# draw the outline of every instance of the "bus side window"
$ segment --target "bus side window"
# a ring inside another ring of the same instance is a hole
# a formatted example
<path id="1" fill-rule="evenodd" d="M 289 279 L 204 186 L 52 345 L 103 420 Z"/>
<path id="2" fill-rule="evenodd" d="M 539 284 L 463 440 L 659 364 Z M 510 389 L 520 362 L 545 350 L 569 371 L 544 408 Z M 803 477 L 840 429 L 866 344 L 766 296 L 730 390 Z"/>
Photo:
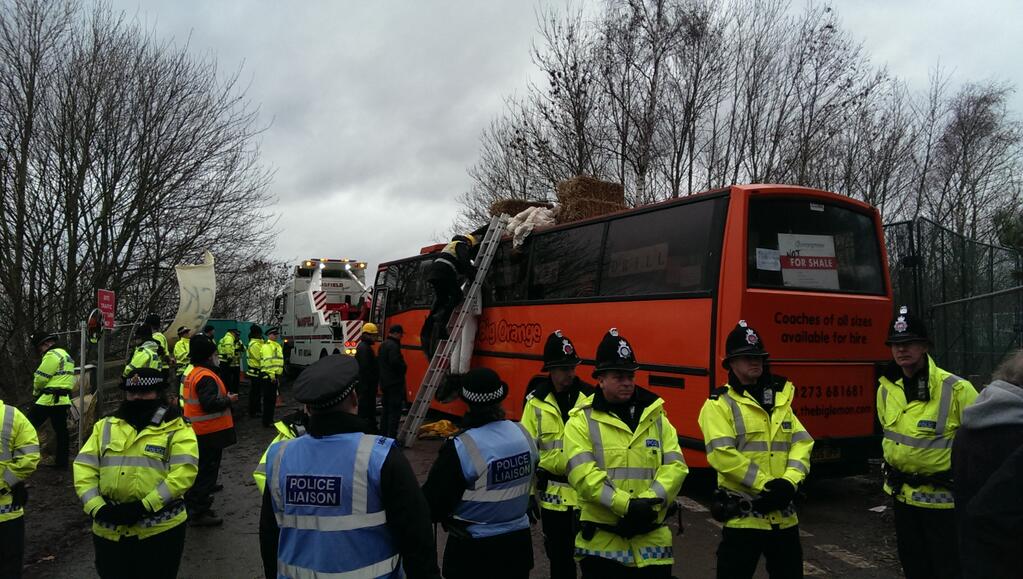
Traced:
<path id="1" fill-rule="evenodd" d="M 715 225 L 715 209 L 723 199 L 710 199 L 643 213 L 610 221 L 601 272 L 600 295 L 605 296 L 629 296 L 701 291 L 711 291 L 715 285 L 714 273 L 718 270 L 713 262 L 721 258 L 717 255 L 711 255 L 721 243 L 712 236 L 720 235 L 721 228 Z"/>
<path id="2" fill-rule="evenodd" d="M 495 303 L 521 301 L 526 299 L 527 284 L 526 283 L 530 241 L 527 237 L 525 244 L 519 248 L 513 249 L 511 241 L 507 240 L 501 243 L 494 258 L 493 264 L 486 279 L 487 295 Z"/>
<path id="3" fill-rule="evenodd" d="M 533 239 L 532 258 L 530 269 L 528 295 L 529 300 L 537 300 L 591 297 L 596 295 L 600 250 L 605 223 L 595 223 L 569 229 L 540 234 Z"/>

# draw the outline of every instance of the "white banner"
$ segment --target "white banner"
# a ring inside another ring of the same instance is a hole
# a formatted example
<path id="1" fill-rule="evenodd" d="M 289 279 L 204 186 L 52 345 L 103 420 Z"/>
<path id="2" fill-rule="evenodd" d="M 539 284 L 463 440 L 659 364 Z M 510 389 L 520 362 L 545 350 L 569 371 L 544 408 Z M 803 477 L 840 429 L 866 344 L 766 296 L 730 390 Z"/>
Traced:
<path id="1" fill-rule="evenodd" d="M 179 287 L 179 304 L 177 314 L 174 320 L 164 333 L 168 338 L 169 347 L 173 348 L 173 343 L 177 338 L 177 329 L 182 326 L 188 327 L 194 333 L 205 325 L 209 319 L 214 305 L 216 292 L 216 281 L 213 255 L 207 251 L 203 257 L 203 263 L 198 265 L 179 265 L 175 266 Z"/>

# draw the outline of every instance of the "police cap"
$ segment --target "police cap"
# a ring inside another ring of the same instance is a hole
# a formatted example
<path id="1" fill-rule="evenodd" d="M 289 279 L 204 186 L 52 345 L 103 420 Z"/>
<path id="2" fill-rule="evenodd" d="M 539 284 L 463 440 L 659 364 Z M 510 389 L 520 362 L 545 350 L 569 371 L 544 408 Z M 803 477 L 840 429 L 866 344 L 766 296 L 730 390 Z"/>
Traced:
<path id="1" fill-rule="evenodd" d="M 299 376 L 293 386 L 293 397 L 299 402 L 305 404 L 314 409 L 328 408 L 339 403 L 349 396 L 356 388 L 359 382 L 359 369 L 358 364 L 354 358 L 350 356 L 336 354 L 323 357 L 305 369 Z"/>
<path id="2" fill-rule="evenodd" d="M 908 307 L 904 305 L 899 308 L 898 312 L 893 318 L 885 344 L 889 345 L 901 343 L 920 342 L 925 342 L 929 343 L 927 328 L 921 319 L 909 312 Z"/>
<path id="3" fill-rule="evenodd" d="M 611 328 L 605 335 L 598 346 L 595 358 L 596 366 L 592 374 L 595 379 L 602 372 L 611 370 L 628 371 L 636 371 L 639 367 L 636 361 L 634 350 L 628 340 L 621 336 L 616 328 Z"/>
<path id="4" fill-rule="evenodd" d="M 758 357 L 766 358 L 769 356 L 758 333 L 744 320 L 740 320 L 726 338 L 725 351 L 726 354 L 721 366 L 728 370 L 728 360 L 732 358 L 743 356 Z"/>
<path id="5" fill-rule="evenodd" d="M 162 371 L 151 368 L 137 368 L 131 372 L 121 384 L 121 388 L 128 392 L 142 392 L 160 390 L 167 386 L 166 376 Z"/>
<path id="6" fill-rule="evenodd" d="M 560 367 L 576 367 L 581 361 L 577 354 L 574 346 L 569 338 L 563 334 L 561 330 L 557 330 L 548 336 L 544 349 L 543 358 L 544 364 L 541 371 L 548 371 L 553 368 Z"/>

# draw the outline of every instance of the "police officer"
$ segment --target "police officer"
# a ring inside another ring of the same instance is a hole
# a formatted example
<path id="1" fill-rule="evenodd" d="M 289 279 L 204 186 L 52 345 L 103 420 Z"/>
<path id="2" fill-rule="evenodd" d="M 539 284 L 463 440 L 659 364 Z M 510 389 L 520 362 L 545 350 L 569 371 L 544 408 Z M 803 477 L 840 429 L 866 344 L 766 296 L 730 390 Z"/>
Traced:
<path id="1" fill-rule="evenodd" d="M 462 420 L 463 430 L 444 443 L 423 487 L 433 520 L 442 522 L 448 533 L 442 566 L 444 577 L 450 579 L 489 577 L 494 578 L 527 578 L 533 565 L 532 545 L 527 510 L 533 477 L 539 457 L 532 435 L 519 423 L 504 419 L 504 411 L 500 403 L 508 395 L 508 386 L 490 368 L 475 368 L 462 376 L 460 393 L 468 408 Z"/>
<path id="2" fill-rule="evenodd" d="M 144 325 L 136 337 L 138 345 L 135 349 L 131 358 L 123 370 L 122 375 L 125 378 L 137 369 L 144 368 L 159 370 L 164 370 L 163 358 L 160 352 L 160 344 Z"/>
<path id="3" fill-rule="evenodd" d="M 71 402 L 70 397 L 75 381 L 75 363 L 66 350 L 57 346 L 57 336 L 52 333 L 39 332 L 33 335 L 32 342 L 42 356 L 41 361 L 34 374 L 33 381 L 33 395 L 38 397 L 29 411 L 28 418 L 34 428 L 38 428 L 49 419 L 55 433 L 56 441 L 56 450 L 53 467 L 66 470 L 68 464 L 69 436 L 67 425 L 67 412 Z"/>
<path id="4" fill-rule="evenodd" d="M 632 345 L 612 327 L 597 347 L 594 375 L 599 385 L 591 400 L 572 410 L 565 428 L 565 450 L 569 482 L 578 495 L 581 524 L 575 543 L 583 578 L 670 577 L 673 562 L 672 535 L 664 520 L 669 507 L 674 501 L 688 472 L 678 441 L 677 435 L 664 410 L 664 401 L 652 393 L 635 385 L 634 374 L 638 367 Z"/>
<path id="5" fill-rule="evenodd" d="M 219 361 L 214 342 L 204 335 L 194 337 L 190 345 L 190 355 L 193 367 L 186 377 L 184 385 L 184 415 L 191 422 L 198 441 L 199 449 L 198 473 L 191 488 L 185 496 L 189 511 L 190 525 L 207 526 L 220 525 L 222 521 L 211 508 L 213 502 L 212 493 L 216 491 L 223 450 L 237 442 L 231 407 L 238 400 L 238 395 L 229 393 L 217 372 Z"/>
<path id="6" fill-rule="evenodd" d="M 377 356 L 373 349 L 373 344 L 379 340 L 379 330 L 375 324 L 367 322 L 363 325 L 359 343 L 356 349 L 355 358 L 359 365 L 360 378 L 359 376 L 360 388 L 358 393 L 359 399 L 359 416 L 370 425 L 371 432 L 377 432 L 376 419 L 376 412 L 377 394 L 380 374 Z"/>
<path id="7" fill-rule="evenodd" d="M 176 375 L 180 384 L 183 380 L 185 369 L 190 362 L 189 353 L 189 349 L 191 330 L 186 326 L 180 326 L 177 331 L 178 338 L 173 349 Z"/>
<path id="8" fill-rule="evenodd" d="M 266 333 L 266 339 L 260 347 L 260 369 L 263 379 L 262 386 L 262 407 L 261 420 L 263 426 L 269 428 L 274 421 L 274 416 L 280 380 L 284 369 L 283 349 L 281 345 L 276 341 L 279 335 L 279 327 L 270 327 Z"/>
<path id="9" fill-rule="evenodd" d="M 894 512 L 899 558 L 907 579 L 928 578 L 956 578 L 961 576 L 951 474 L 951 455 L 956 432 L 961 424 L 963 410 L 977 398 L 977 392 L 969 382 L 940 368 L 928 353 L 930 343 L 925 325 L 903 305 L 892 321 L 886 343 L 891 347 L 893 360 L 879 379 L 880 385 L 877 394 L 877 409 L 882 430 L 885 479 L 884 490 L 894 497 Z"/>
<path id="10" fill-rule="evenodd" d="M 98 421 L 74 463 L 75 489 L 93 523 L 96 571 L 102 578 L 176 577 L 184 547 L 186 511 L 182 497 L 196 478 L 199 458 L 195 433 L 184 420 L 178 406 L 166 404 L 162 390 L 167 386 L 166 377 L 162 371 L 144 368 L 133 371 L 123 383 L 126 398 L 114 415 Z"/>
<path id="11" fill-rule="evenodd" d="M 24 510 L 28 495 L 24 481 L 35 471 L 40 459 L 39 446 L 36 430 L 29 421 L 16 407 L 4 404 L 0 399 L 0 577 L 18 579 L 21 575 L 25 539 Z"/>
<path id="12" fill-rule="evenodd" d="M 771 374 L 767 366 L 768 354 L 758 333 L 741 319 L 726 339 L 726 355 L 721 365 L 728 373 L 728 381 L 705 402 L 699 416 L 699 424 L 704 436 L 708 461 L 717 472 L 719 489 L 715 496 L 713 515 L 725 524 L 717 554 L 717 577 L 724 579 L 752 577 L 763 553 L 770 578 L 802 578 L 802 554 L 796 512 L 792 501 L 798 486 L 808 474 L 813 441 L 792 410 L 795 387 L 784 377 Z"/>
<path id="13" fill-rule="evenodd" d="M 295 381 L 293 393 L 296 400 L 305 405 L 310 415 L 307 434 L 272 444 L 267 454 L 266 483 L 260 521 L 260 541 L 266 577 L 400 577 L 402 570 L 411 579 L 439 577 L 427 506 L 410 465 L 392 438 L 364 434 L 366 423 L 357 417 L 358 364 L 352 357 L 332 354 L 309 366 Z"/>
<path id="14" fill-rule="evenodd" d="M 241 345 L 239 339 L 239 332 L 236 326 L 228 329 L 224 335 L 218 343 L 218 356 L 220 360 L 220 370 L 221 376 L 229 392 L 233 393 L 237 393 L 238 389 L 240 356 L 240 351 Z"/>
<path id="15" fill-rule="evenodd" d="M 536 441 L 540 456 L 533 499 L 538 505 L 543 528 L 544 548 L 550 563 L 551 579 L 576 578 L 573 527 L 578 504 L 575 492 L 569 484 L 566 475 L 566 456 L 564 450 L 564 427 L 571 409 L 591 400 L 593 388 L 579 379 L 575 372 L 580 360 L 570 339 L 558 329 L 548 336 L 544 349 L 542 370 L 549 374 L 532 383 L 523 412 L 521 423 Z"/>
<path id="16" fill-rule="evenodd" d="M 157 314 L 151 313 L 145 319 L 140 330 L 144 335 L 151 335 L 154 340 L 158 343 L 160 347 L 158 351 L 161 359 L 165 366 L 170 365 L 170 351 L 168 347 L 168 342 L 166 336 L 162 333 L 160 328 L 161 324 L 161 319 Z"/>
<path id="17" fill-rule="evenodd" d="M 263 383 L 261 368 L 261 351 L 264 343 L 262 329 L 254 323 L 249 330 L 249 340 L 246 352 L 247 357 L 246 372 L 250 386 L 248 404 L 248 412 L 250 416 L 259 416 L 260 412 Z"/>
<path id="18" fill-rule="evenodd" d="M 304 410 L 298 410 L 285 416 L 280 420 L 274 423 L 277 434 L 270 444 L 264 452 L 256 468 L 253 473 L 253 477 L 261 495 L 264 492 L 266 475 L 266 459 L 269 446 L 276 442 L 296 438 L 305 434 L 308 427 L 308 416 Z"/>

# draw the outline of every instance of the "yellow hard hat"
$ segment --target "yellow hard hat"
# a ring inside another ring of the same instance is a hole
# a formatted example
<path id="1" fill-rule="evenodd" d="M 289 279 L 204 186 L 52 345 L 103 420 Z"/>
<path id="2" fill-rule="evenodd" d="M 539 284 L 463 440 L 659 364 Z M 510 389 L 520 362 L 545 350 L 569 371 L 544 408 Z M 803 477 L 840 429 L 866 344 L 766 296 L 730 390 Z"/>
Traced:
<path id="1" fill-rule="evenodd" d="M 365 334 L 377 334 L 379 333 L 378 329 L 376 325 L 372 323 L 365 323 L 362 328 L 362 332 Z"/>
<path id="2" fill-rule="evenodd" d="M 475 245 L 479 242 L 478 241 L 475 235 L 471 234 L 465 234 L 465 236 L 469 241 L 470 245 Z"/>

